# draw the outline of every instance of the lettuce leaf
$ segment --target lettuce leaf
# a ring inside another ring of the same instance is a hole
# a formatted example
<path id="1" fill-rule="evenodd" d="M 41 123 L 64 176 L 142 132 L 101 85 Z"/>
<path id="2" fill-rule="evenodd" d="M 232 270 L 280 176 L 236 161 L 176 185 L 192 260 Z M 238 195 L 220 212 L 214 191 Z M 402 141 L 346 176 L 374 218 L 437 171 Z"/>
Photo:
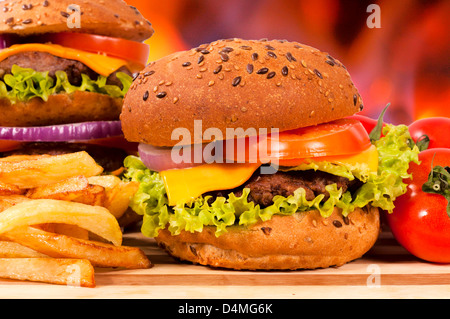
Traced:
<path id="1" fill-rule="evenodd" d="M 122 84 L 122 88 L 116 85 L 106 85 L 107 77 L 100 75 L 96 80 L 92 80 L 89 76 L 82 74 L 82 83 L 78 86 L 72 85 L 68 79 L 67 73 L 63 71 L 55 71 L 55 79 L 49 76 L 48 72 L 39 72 L 29 68 L 23 68 L 16 65 L 12 65 L 11 74 L 6 74 L 0 82 L 0 97 L 9 99 L 13 104 L 19 101 L 25 102 L 35 97 L 38 97 L 47 102 L 49 95 L 60 93 L 65 93 L 69 94 L 78 91 L 92 92 L 96 93 L 105 94 L 115 98 L 123 98 L 131 85 L 132 81 L 132 77 L 125 73 L 121 72 L 115 74 Z"/>
<path id="2" fill-rule="evenodd" d="M 291 215 L 295 213 L 316 209 L 325 217 L 329 217 L 335 207 L 342 209 L 342 214 L 345 216 L 356 208 L 361 208 L 369 204 L 389 212 L 393 212 L 395 199 L 406 192 L 406 185 L 402 180 L 409 177 L 408 170 L 410 162 L 418 163 L 418 148 L 409 146 L 410 135 L 407 127 L 403 125 L 396 126 L 386 125 L 383 131 L 385 136 L 374 142 L 379 154 L 379 167 L 377 173 L 367 171 L 364 166 L 344 166 L 327 163 L 314 163 L 295 169 L 323 169 L 329 173 L 347 177 L 351 179 L 358 178 L 365 183 L 353 194 L 348 191 L 344 193 L 334 184 L 325 187 L 331 196 L 324 201 L 324 195 L 320 195 L 310 201 L 306 200 L 306 192 L 301 188 L 295 191 L 293 195 L 287 197 L 275 196 L 272 205 L 263 208 L 248 201 L 249 189 L 244 189 L 241 197 L 236 197 L 234 193 L 230 193 L 227 197 L 218 197 L 211 204 L 209 196 L 201 196 L 191 203 L 169 207 L 164 184 L 159 174 L 146 168 L 140 159 L 135 156 L 129 156 L 125 160 L 126 173 L 124 179 L 140 182 L 140 186 L 130 205 L 133 210 L 143 216 L 142 234 L 151 237 L 156 237 L 159 230 L 167 228 L 173 235 L 177 235 L 183 230 L 193 232 L 201 232 L 204 226 L 216 226 L 215 235 L 219 236 L 226 232 L 228 227 L 237 225 L 249 226 L 259 221 L 265 221 L 271 219 L 275 215 Z"/>

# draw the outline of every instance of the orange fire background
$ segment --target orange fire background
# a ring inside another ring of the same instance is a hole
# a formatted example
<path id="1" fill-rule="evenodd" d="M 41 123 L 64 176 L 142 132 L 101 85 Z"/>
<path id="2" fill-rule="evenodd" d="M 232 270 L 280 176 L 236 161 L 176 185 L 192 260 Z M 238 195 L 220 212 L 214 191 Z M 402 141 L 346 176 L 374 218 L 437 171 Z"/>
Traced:
<path id="1" fill-rule="evenodd" d="M 129 4 L 135 6 L 153 25 L 155 33 L 147 42 L 150 46 L 150 60 L 156 60 L 165 55 L 223 38 L 267 39 L 283 39 L 304 43 L 328 52 L 345 64 L 363 98 L 365 107 L 361 114 L 376 118 L 387 103 L 392 103 L 384 120 L 396 124 L 409 124 L 416 119 L 435 116 L 450 117 L 450 92 L 449 88 L 450 70 L 450 48 L 449 41 L 450 1 L 444 0 L 260 0 L 125 0 Z M 380 9 L 380 28 L 370 28 L 367 23 L 373 12 L 367 9 L 370 4 L 377 4 Z"/>

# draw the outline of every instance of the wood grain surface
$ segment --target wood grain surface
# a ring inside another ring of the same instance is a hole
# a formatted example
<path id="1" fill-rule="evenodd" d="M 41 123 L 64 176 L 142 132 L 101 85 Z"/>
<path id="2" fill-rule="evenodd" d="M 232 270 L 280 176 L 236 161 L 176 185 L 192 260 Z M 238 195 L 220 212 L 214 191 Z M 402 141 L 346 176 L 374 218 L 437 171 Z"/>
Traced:
<path id="1" fill-rule="evenodd" d="M 143 236 L 138 232 L 124 234 L 124 244 L 142 248 L 153 264 L 153 268 L 141 270 L 105 269 L 96 269 L 96 288 L 80 288 L 10 280 L 0 280 L 0 298 L 317 298 L 343 298 L 450 298 L 450 265 L 442 265 L 420 261 L 402 248 L 389 233 L 382 233 L 375 246 L 362 258 L 340 267 L 314 270 L 282 271 L 238 271 L 213 268 L 181 262 L 169 256 L 157 246 L 154 240 Z"/>

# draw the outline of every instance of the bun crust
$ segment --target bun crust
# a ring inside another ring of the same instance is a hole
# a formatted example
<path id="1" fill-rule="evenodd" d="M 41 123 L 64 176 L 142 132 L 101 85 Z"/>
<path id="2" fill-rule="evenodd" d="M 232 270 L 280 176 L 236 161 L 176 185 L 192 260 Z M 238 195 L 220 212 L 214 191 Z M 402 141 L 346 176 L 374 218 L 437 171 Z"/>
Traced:
<path id="1" fill-rule="evenodd" d="M 220 129 L 223 135 L 226 136 L 226 128 L 261 129 L 277 128 L 281 131 L 327 122 L 355 114 L 362 108 L 362 100 L 347 71 L 341 62 L 314 48 L 295 42 L 233 39 L 216 41 L 188 51 L 178 52 L 151 63 L 143 70 L 134 82 L 124 100 L 124 106 L 121 116 L 125 137 L 132 142 L 141 142 L 158 146 L 172 146 L 178 144 L 180 140 L 171 140 L 173 129 L 184 128 L 189 130 L 193 143 L 194 131 L 194 120 L 202 120 L 202 130 L 212 127 Z"/>
<path id="2" fill-rule="evenodd" d="M 97 93 L 77 91 L 71 94 L 58 94 L 50 95 L 46 102 L 39 98 L 34 98 L 27 102 L 18 102 L 12 105 L 9 100 L 5 98 L 0 99 L 0 126 L 13 127 L 20 127 L 39 126 L 63 124 L 88 121 L 113 120 L 118 120 L 122 107 L 122 98 L 113 98 L 107 95 Z"/>
<path id="3" fill-rule="evenodd" d="M 173 237 L 167 229 L 160 231 L 156 241 L 171 255 L 179 259 L 208 266 L 229 268 L 238 270 L 242 269 L 257 270 L 307 269 L 324 268 L 332 266 L 339 266 L 361 257 L 374 245 L 380 232 L 379 208 L 368 207 L 363 210 L 357 209 L 344 218 L 336 207 L 331 217 L 325 218 L 321 217 L 319 211 L 311 211 L 290 216 L 275 215 L 270 221 L 257 223 L 249 228 L 235 227 L 219 237 L 215 236 L 213 227 L 205 227 L 202 233 L 192 233 L 184 231 L 179 235 Z"/>
<path id="4" fill-rule="evenodd" d="M 151 25 L 139 12 L 136 8 L 128 5 L 123 0 L 91 1 L 69 0 L 20 0 L 16 1 L 10 1 L 0 4 L 0 34 L 10 33 L 14 34 L 23 35 L 63 32 L 77 32 L 94 34 L 115 37 L 137 41 L 143 41 L 151 37 L 154 31 Z M 73 4 L 79 5 L 82 13 L 80 20 L 81 28 L 69 28 L 67 24 L 68 18 L 72 12 L 68 7 Z"/>

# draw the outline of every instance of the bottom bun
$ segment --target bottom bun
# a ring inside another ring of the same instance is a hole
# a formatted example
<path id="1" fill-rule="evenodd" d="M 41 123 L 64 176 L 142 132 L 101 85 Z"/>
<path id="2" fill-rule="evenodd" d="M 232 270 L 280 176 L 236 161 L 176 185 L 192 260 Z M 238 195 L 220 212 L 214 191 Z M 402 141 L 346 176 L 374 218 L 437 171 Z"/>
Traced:
<path id="1" fill-rule="evenodd" d="M 122 98 L 114 98 L 104 94 L 80 91 L 75 91 L 74 93 L 68 94 L 63 93 L 50 95 L 47 101 L 37 98 L 33 98 L 27 102 L 19 102 L 12 104 L 8 99 L 4 98 L 0 99 L 0 114 L 2 114 L 0 121 L 0 126 L 15 127 L 25 127 L 75 123 L 89 121 L 105 121 L 118 120 L 122 107 Z"/>
<path id="2" fill-rule="evenodd" d="M 182 231 L 180 235 L 172 236 L 168 230 L 161 230 L 156 240 L 158 244 L 174 257 L 178 259 L 209 266 L 235 269 L 264 270 L 285 270 L 325 268 L 332 266 L 339 266 L 361 257 L 374 245 L 379 235 L 380 229 L 379 209 L 372 207 L 367 207 L 363 209 L 358 208 L 346 217 L 342 216 L 339 209 L 335 208 L 331 216 L 324 219 L 317 210 L 287 216 L 277 215 L 268 221 L 256 223 L 250 227 L 236 226 L 230 227 L 226 233 L 218 237 L 215 236 L 215 227 L 210 226 L 204 227 L 203 231 L 193 233 Z"/>

